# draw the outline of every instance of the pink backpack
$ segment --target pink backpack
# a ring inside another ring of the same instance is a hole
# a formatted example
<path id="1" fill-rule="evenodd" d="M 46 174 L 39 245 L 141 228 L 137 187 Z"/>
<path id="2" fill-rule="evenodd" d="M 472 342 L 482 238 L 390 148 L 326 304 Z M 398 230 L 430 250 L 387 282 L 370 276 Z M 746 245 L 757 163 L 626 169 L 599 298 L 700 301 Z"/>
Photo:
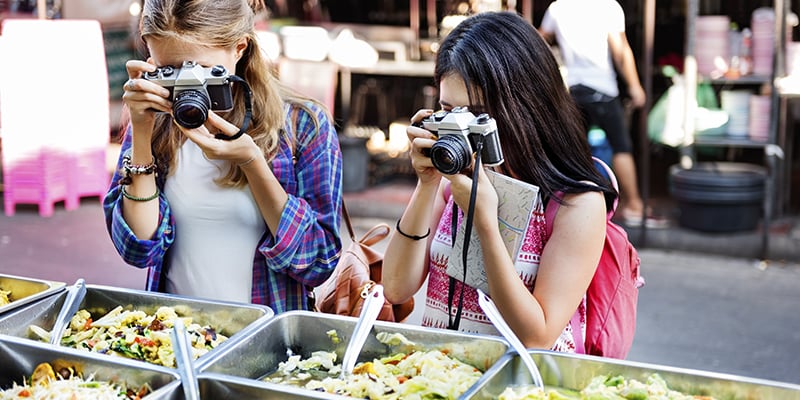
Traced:
<path id="1" fill-rule="evenodd" d="M 645 283 L 639 272 L 640 260 L 637 251 L 628 239 L 626 231 L 611 220 L 617 205 L 616 199 L 612 210 L 608 212 L 606 236 L 603 252 L 596 271 L 587 291 L 587 307 L 586 338 L 582 341 L 579 317 L 577 312 L 570 321 L 575 340 L 577 353 L 622 359 L 626 357 L 635 336 L 638 290 Z M 552 227 L 559 203 L 550 198 L 545 211 L 546 233 L 548 239 L 552 232 Z M 594 159 L 605 168 L 615 188 L 619 188 L 616 179 L 610 168 L 600 160 Z"/>

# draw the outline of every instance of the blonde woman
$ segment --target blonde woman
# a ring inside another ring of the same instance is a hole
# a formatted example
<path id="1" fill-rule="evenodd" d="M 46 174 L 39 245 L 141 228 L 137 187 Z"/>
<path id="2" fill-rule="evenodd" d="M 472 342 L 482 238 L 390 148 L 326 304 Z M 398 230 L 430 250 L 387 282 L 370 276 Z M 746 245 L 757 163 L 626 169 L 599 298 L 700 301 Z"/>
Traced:
<path id="1" fill-rule="evenodd" d="M 123 98 L 130 115 L 116 174 L 104 202 L 107 226 L 115 247 L 128 264 L 148 269 L 147 290 L 227 301 L 251 302 L 270 306 L 276 313 L 309 308 L 308 292 L 325 280 L 334 269 L 342 246 L 338 231 L 341 199 L 341 154 L 331 117 L 320 103 L 297 95 L 280 85 L 258 44 L 253 26 L 257 13 L 264 9 L 262 0 L 145 0 L 140 23 L 141 37 L 148 51 L 148 59 L 127 61 L 128 80 Z M 181 106 L 189 105 L 189 111 L 176 107 L 178 91 L 163 68 L 179 69 L 196 62 L 215 91 L 227 89 L 214 78 L 225 73 L 242 78 L 230 84 L 232 108 L 228 111 L 205 110 L 192 101 L 180 100 Z"/>

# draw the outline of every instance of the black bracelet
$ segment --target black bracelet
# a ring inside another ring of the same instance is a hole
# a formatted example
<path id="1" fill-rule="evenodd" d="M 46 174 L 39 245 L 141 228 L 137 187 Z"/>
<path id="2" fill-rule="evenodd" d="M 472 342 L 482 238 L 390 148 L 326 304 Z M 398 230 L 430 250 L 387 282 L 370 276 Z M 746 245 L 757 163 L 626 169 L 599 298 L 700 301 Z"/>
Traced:
<path id="1" fill-rule="evenodd" d="M 400 228 L 400 219 L 398 219 L 396 226 L 396 231 L 406 238 L 416 241 L 427 238 L 430 234 L 430 228 L 428 228 L 428 230 L 425 234 L 420 236 L 416 235 L 410 235 L 403 232 Z"/>

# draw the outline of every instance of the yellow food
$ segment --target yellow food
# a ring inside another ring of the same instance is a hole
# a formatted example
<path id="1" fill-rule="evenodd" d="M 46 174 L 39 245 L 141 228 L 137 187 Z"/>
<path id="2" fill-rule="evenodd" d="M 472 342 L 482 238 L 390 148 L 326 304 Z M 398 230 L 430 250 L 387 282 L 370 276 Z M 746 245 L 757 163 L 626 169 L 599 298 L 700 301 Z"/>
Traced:
<path id="1" fill-rule="evenodd" d="M 10 303 L 11 301 L 11 292 L 9 291 L 4 290 L 0 289 L 0 306 L 2 306 Z"/>

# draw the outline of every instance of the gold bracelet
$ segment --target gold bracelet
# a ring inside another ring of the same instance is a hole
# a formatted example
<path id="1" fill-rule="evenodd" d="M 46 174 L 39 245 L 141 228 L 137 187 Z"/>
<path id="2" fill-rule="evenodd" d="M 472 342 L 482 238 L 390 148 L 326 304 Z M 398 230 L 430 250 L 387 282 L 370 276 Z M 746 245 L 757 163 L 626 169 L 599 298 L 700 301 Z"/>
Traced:
<path id="1" fill-rule="evenodd" d="M 121 186 L 121 194 L 126 198 L 133 201 L 140 202 L 147 202 L 155 199 L 159 197 L 160 193 L 160 191 L 157 187 L 155 193 L 148 197 L 138 197 L 130 195 L 125 189 L 125 186 Z"/>

